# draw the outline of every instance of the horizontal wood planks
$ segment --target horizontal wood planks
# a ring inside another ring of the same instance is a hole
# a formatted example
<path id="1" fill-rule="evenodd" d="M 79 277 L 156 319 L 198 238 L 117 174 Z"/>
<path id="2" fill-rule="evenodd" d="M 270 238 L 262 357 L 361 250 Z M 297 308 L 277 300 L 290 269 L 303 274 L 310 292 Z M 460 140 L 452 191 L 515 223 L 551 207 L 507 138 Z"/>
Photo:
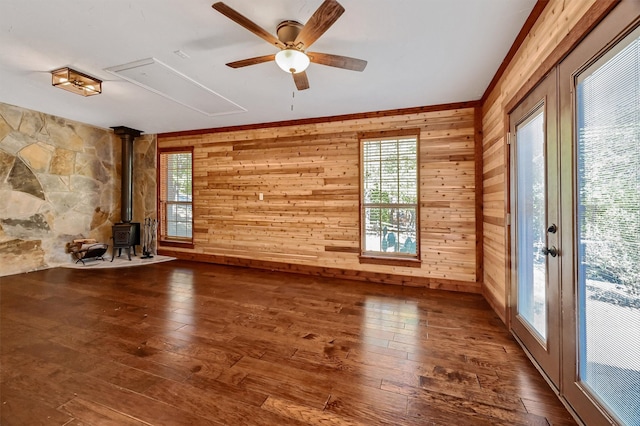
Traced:
<path id="1" fill-rule="evenodd" d="M 483 105 L 482 127 L 483 131 L 483 263 L 482 292 L 504 321 L 506 319 L 508 288 L 508 275 L 509 271 L 506 216 L 508 211 L 508 151 L 506 138 L 508 126 L 507 106 L 524 86 L 532 84 L 529 80 L 539 67 L 594 4 L 595 0 L 551 0 L 534 25 L 493 90 L 488 95 Z"/>
<path id="2" fill-rule="evenodd" d="M 413 285 L 423 285 L 477 292 L 481 291 L 477 273 L 477 248 L 474 107 L 413 111 L 409 113 L 260 128 L 158 136 L 159 148 L 194 146 L 194 250 L 173 249 L 172 254 L 180 257 L 231 263 L 238 259 L 248 260 L 257 264 L 266 263 L 277 269 L 291 270 L 288 264 L 296 265 L 298 272 L 325 270 L 366 273 L 371 280 L 395 282 L 414 277 Z M 380 264 L 359 263 L 359 133 L 395 130 L 420 129 L 420 232 L 421 268 Z M 384 278 L 389 275 L 403 277 L 399 280 Z"/>
<path id="3" fill-rule="evenodd" d="M 481 295 L 373 284 L 183 261 L 174 261 L 119 269 L 54 269 L 0 278 L 0 424 L 7 425 L 417 425 L 576 425 Z"/>

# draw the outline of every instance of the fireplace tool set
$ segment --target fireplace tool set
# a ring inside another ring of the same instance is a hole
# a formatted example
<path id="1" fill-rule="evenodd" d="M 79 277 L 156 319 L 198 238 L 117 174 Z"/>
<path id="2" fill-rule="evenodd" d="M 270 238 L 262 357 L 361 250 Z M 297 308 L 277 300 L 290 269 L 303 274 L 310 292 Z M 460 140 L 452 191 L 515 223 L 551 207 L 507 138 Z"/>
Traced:
<path id="1" fill-rule="evenodd" d="M 143 239 L 142 243 L 143 247 L 141 259 L 153 258 L 156 251 L 156 235 L 158 220 L 148 218 L 144 220 L 142 237 Z"/>

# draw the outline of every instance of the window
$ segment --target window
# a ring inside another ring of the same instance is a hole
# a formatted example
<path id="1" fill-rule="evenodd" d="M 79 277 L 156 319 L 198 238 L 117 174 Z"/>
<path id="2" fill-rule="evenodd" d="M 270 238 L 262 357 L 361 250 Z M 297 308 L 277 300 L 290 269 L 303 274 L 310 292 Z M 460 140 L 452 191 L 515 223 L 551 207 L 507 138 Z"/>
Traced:
<path id="1" fill-rule="evenodd" d="M 160 176 L 160 205 L 161 229 L 160 235 L 161 241 L 192 244 L 193 235 L 192 168 L 192 150 L 183 150 L 167 150 L 159 152 Z"/>
<path id="2" fill-rule="evenodd" d="M 361 253 L 363 257 L 382 257 L 415 260 L 419 258 L 418 229 L 418 131 L 413 131 L 402 134 L 381 134 L 376 137 L 365 135 L 360 136 L 361 154 Z"/>

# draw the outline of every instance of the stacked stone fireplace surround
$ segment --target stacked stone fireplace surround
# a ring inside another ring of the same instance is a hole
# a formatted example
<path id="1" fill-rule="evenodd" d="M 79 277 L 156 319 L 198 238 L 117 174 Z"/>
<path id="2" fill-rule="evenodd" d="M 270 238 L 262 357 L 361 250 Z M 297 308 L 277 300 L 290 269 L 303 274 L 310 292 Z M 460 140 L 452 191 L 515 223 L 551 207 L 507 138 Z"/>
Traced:
<path id="1" fill-rule="evenodd" d="M 0 276 L 48 268 L 73 261 L 65 245 L 76 238 L 90 238 L 109 243 L 113 225 L 121 221 L 121 139 L 110 129 L 103 129 L 10 105 L 0 103 Z M 143 222 L 145 217 L 156 218 L 156 135 L 143 135 L 136 138 L 133 148 L 134 177 L 132 181 L 132 221 Z"/>

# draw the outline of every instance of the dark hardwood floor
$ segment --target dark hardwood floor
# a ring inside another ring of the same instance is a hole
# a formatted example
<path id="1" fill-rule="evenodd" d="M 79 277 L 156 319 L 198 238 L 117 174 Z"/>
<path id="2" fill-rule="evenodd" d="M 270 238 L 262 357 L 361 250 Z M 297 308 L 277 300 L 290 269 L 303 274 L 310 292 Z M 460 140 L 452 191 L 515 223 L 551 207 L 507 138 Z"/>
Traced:
<path id="1" fill-rule="evenodd" d="M 95 270 L 57 269 L 0 278 L 1 315 L 0 378 L 1 425 L 265 425 L 303 424 L 484 425 L 571 425 L 575 423 L 482 297 L 477 295 L 365 283 L 179 261 L 129 268 Z"/>

